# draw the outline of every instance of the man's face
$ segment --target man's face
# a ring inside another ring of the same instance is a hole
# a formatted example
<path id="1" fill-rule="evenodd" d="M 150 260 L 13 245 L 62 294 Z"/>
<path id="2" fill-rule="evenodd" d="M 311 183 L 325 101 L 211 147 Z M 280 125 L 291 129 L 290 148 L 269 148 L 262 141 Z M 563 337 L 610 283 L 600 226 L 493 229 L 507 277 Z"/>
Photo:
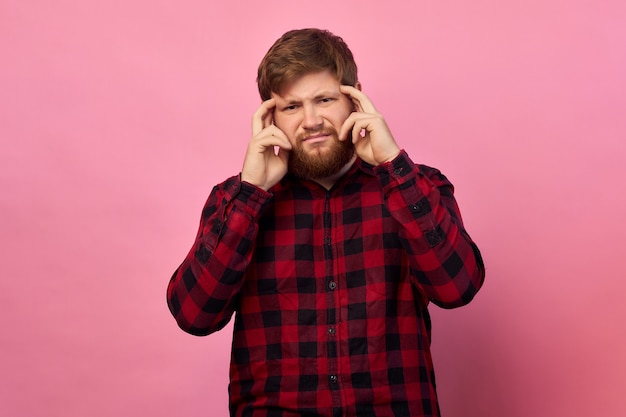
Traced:
<path id="1" fill-rule="evenodd" d="M 329 177 L 340 171 L 352 158 L 354 151 L 350 138 L 345 141 L 338 141 L 338 134 L 344 122 L 354 109 L 350 99 L 339 90 L 340 83 L 330 71 L 305 74 L 284 87 L 280 94 L 271 93 L 276 102 L 274 122 L 286 135 L 294 147 L 290 152 L 289 170 L 299 176 L 312 179 Z"/>

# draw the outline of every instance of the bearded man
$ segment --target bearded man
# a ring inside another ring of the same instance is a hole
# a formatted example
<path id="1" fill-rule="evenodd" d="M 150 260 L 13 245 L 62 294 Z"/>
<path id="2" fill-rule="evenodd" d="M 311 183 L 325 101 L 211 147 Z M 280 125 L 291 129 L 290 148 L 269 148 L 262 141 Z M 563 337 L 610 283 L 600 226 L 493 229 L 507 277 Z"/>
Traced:
<path id="1" fill-rule="evenodd" d="M 460 307 L 471 301 L 483 283 L 485 271 L 480 252 L 463 225 L 451 183 L 436 169 L 414 163 L 393 137 L 385 121 L 362 90 L 352 53 L 341 38 L 325 30 L 305 29 L 287 32 L 270 48 L 259 67 L 257 81 L 262 103 L 252 118 L 252 132 L 241 172 L 215 187 L 207 200 L 193 247 L 168 283 L 167 303 L 180 328 L 194 335 L 207 335 L 223 328 L 235 314 L 230 372 L 229 396 L 231 416 L 331 416 L 439 416 L 430 340 L 429 302 L 444 308 Z"/>

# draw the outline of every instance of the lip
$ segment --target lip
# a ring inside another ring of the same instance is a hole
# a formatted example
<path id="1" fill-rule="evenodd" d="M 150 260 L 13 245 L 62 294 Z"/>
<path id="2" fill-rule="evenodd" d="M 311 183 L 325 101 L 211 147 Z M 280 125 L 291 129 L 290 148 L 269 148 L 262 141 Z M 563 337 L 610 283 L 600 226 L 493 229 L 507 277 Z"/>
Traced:
<path id="1" fill-rule="evenodd" d="M 309 136 L 303 139 L 303 142 L 314 143 L 321 142 L 327 139 L 330 135 L 327 133 L 320 133 L 315 135 Z"/>

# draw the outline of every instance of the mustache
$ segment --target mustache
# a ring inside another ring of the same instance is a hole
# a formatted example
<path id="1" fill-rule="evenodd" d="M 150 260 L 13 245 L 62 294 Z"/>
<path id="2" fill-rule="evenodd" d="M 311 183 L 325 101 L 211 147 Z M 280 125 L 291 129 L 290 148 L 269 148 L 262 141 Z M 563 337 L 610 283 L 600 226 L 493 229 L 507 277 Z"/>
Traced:
<path id="1" fill-rule="evenodd" d="M 327 135 L 332 136 L 336 139 L 338 139 L 338 135 L 337 130 L 332 127 L 328 127 L 322 129 L 307 131 L 300 134 L 295 138 L 299 142 L 306 140 L 308 138 L 319 135 Z"/>

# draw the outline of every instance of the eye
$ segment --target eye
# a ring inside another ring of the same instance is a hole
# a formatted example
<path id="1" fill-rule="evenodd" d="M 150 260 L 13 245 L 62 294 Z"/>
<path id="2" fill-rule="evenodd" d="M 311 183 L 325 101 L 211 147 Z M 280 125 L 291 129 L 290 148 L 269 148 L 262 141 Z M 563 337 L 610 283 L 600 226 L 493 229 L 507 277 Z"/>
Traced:
<path id="1" fill-rule="evenodd" d="M 323 103 L 329 103 L 333 101 L 334 99 L 335 98 L 328 97 L 320 99 L 320 102 Z"/>
<path id="2" fill-rule="evenodd" d="M 283 111 L 285 112 L 289 112 L 294 111 L 299 107 L 295 104 L 291 104 L 293 105 L 290 105 L 283 107 Z"/>

